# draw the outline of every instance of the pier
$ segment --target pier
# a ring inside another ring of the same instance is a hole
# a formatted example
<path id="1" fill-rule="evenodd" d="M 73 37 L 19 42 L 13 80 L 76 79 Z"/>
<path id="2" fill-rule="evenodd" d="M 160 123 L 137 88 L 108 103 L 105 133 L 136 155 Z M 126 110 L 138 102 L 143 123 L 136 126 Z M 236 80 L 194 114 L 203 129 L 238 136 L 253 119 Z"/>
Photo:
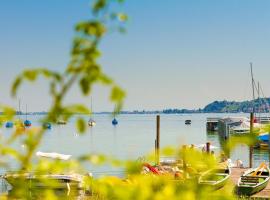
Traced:
<path id="1" fill-rule="evenodd" d="M 210 117 L 212 118 L 207 118 L 206 127 L 208 132 L 209 131 L 217 131 L 218 129 L 218 121 L 222 118 L 214 117 Z"/>

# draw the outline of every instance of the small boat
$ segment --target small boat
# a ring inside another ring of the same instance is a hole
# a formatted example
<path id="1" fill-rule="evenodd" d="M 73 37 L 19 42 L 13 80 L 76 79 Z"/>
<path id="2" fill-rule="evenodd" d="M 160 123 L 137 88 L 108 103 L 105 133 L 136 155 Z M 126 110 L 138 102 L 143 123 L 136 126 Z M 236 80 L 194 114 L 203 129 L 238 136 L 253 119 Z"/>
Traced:
<path id="1" fill-rule="evenodd" d="M 250 169 L 244 172 L 244 174 L 239 178 L 237 186 L 238 192 L 240 194 L 249 196 L 262 190 L 266 187 L 269 181 L 270 176 L 269 175 L 269 169 L 266 165 L 265 163 L 261 163 L 259 167 Z"/>
<path id="2" fill-rule="evenodd" d="M 63 120 L 58 120 L 57 123 L 59 125 L 65 125 L 67 122 Z"/>
<path id="3" fill-rule="evenodd" d="M 7 123 L 6 121 L 5 127 L 8 128 L 13 128 L 13 124 L 14 126 L 13 122 L 9 121 Z"/>
<path id="4" fill-rule="evenodd" d="M 187 125 L 191 125 L 191 120 L 185 120 L 185 124 Z"/>
<path id="5" fill-rule="evenodd" d="M 228 167 L 226 168 L 222 168 L 212 169 L 205 172 L 199 177 L 199 184 L 205 186 L 207 186 L 214 190 L 216 190 L 224 186 L 228 180 L 230 176 L 231 172 L 230 168 Z"/>
<path id="6" fill-rule="evenodd" d="M 3 177 L 12 187 L 16 189 L 18 187 L 25 187 L 30 190 L 33 189 L 49 189 L 47 188 L 56 189 L 64 189 L 68 190 L 75 189 L 82 189 L 82 185 L 84 176 L 83 176 L 79 174 L 44 174 L 46 175 L 40 174 L 22 173 L 10 172 L 9 172 L 5 174 L 4 173 Z"/>
<path id="7" fill-rule="evenodd" d="M 112 121 L 112 125 L 116 126 L 118 123 L 118 122 L 115 117 Z"/>
<path id="8" fill-rule="evenodd" d="M 36 151 L 36 156 L 41 157 L 56 159 L 65 160 L 69 160 L 71 157 L 71 155 L 62 154 L 54 152 L 44 152 L 38 151 L 37 153 Z"/>
<path id="9" fill-rule="evenodd" d="M 24 123 L 25 128 L 26 127 L 30 127 L 32 125 L 30 120 L 25 120 Z"/>
<path id="10" fill-rule="evenodd" d="M 88 126 L 92 127 L 96 125 L 96 123 L 91 117 L 88 122 Z"/>
<path id="11" fill-rule="evenodd" d="M 6 180 L 14 189 L 23 187 L 29 190 L 45 189 L 62 190 L 79 190 L 83 189 L 84 181 L 85 177 L 92 177 L 92 173 L 90 173 L 83 175 L 76 173 L 58 173 L 54 174 L 50 173 L 46 174 L 39 172 L 34 173 L 30 172 L 8 172 L 1 177 Z M 61 160 L 69 160 L 72 155 L 67 155 L 54 152 L 41 152 L 36 152 L 36 156 L 40 157 Z"/>
<path id="12" fill-rule="evenodd" d="M 26 114 L 26 120 L 24 122 L 24 126 L 26 127 L 30 127 L 32 125 L 31 121 L 27 119 L 28 112 L 27 111 L 27 104 L 26 107 L 26 111 L 25 116 Z"/>
<path id="13" fill-rule="evenodd" d="M 259 145 L 259 149 L 264 150 L 269 150 L 269 146 L 268 143 L 260 143 Z"/>
<path id="14" fill-rule="evenodd" d="M 46 129 L 51 129 L 52 127 L 51 123 L 47 122 L 43 123 L 43 128 Z"/>

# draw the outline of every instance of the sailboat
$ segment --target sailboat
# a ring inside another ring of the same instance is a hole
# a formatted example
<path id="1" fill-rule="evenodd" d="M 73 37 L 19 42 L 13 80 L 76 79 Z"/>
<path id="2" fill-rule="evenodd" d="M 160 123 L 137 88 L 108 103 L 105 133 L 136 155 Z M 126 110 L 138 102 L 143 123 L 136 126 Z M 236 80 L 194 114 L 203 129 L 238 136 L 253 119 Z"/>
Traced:
<path id="1" fill-rule="evenodd" d="M 13 122 L 12 121 L 8 121 L 7 123 L 6 121 L 5 127 L 8 128 L 13 128 Z"/>
<path id="2" fill-rule="evenodd" d="M 28 112 L 27 111 L 27 104 L 26 106 L 26 120 L 24 122 L 24 126 L 26 127 L 30 127 L 32 125 L 30 120 L 27 119 Z"/>
<path id="3" fill-rule="evenodd" d="M 96 123 L 94 119 L 90 116 L 90 119 L 88 121 L 88 126 L 92 127 L 96 125 Z M 93 114 L 92 101 L 92 96 L 91 99 L 91 111 Z"/>
<path id="4" fill-rule="evenodd" d="M 115 116 L 116 113 L 114 108 L 114 114 L 113 112 L 114 118 L 112 121 L 112 125 L 115 126 L 119 123 L 118 122 Z"/>
<path id="5" fill-rule="evenodd" d="M 247 120 L 241 121 L 243 122 L 239 125 L 232 128 L 231 133 L 234 134 L 246 134 L 250 133 L 250 122 L 247 118 Z M 255 100 L 255 89 L 257 90 L 258 94 L 258 100 L 260 97 L 259 84 L 258 82 L 258 87 L 257 89 L 253 74 L 253 70 L 252 63 L 250 63 L 251 80 L 252 82 L 252 102 L 253 100 L 252 108 L 252 112 L 255 113 L 255 108 L 254 104 Z M 261 125 L 256 117 L 256 115 L 253 122 L 253 126 L 256 128 L 261 128 Z"/>

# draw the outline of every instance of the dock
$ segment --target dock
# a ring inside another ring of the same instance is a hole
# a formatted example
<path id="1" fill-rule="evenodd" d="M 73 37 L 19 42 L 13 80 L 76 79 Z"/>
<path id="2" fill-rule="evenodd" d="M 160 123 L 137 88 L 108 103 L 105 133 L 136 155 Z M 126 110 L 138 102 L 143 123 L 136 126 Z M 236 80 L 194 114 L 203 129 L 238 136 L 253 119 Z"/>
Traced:
<path id="1" fill-rule="evenodd" d="M 237 182 L 239 178 L 244 172 L 245 171 L 249 169 L 247 168 L 231 168 L 232 172 L 230 177 L 232 182 L 236 185 L 237 185 Z M 250 199 L 270 199 L 270 182 L 265 189 L 251 196 Z"/>
<path id="2" fill-rule="evenodd" d="M 218 121 L 222 118 L 216 117 L 208 117 L 207 120 L 206 125 L 207 131 L 217 131 L 218 129 Z"/>

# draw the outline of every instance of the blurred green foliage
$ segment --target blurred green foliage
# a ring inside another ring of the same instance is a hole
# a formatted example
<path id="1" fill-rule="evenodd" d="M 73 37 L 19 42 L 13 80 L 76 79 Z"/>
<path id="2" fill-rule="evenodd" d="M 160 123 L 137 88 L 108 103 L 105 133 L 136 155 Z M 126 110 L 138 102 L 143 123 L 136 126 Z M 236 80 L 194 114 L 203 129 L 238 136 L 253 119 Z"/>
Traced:
<path id="1" fill-rule="evenodd" d="M 177 165 L 184 174 L 183 179 L 175 179 L 174 174 L 170 173 L 159 176 L 151 174 L 141 175 L 143 163 L 136 161 L 121 161 L 117 159 L 103 155 L 93 155 L 88 152 L 77 159 L 68 161 L 41 159 L 34 159 L 34 155 L 42 140 L 46 130 L 42 128 L 25 128 L 22 121 L 16 117 L 14 108 L 2 105 L 0 108 L 3 113 L 0 117 L 0 123 L 2 124 L 7 121 L 11 121 L 15 122 L 15 127 L 14 131 L 9 138 L 1 138 L 0 143 L 0 154 L 1 156 L 0 165 L 7 170 L 9 170 L 8 158 L 16 160 L 18 164 L 18 173 L 51 174 L 76 172 L 81 173 L 86 173 L 81 164 L 90 163 L 96 165 L 110 164 L 116 167 L 125 168 L 126 178 L 124 179 L 113 177 L 103 177 L 96 179 L 86 176 L 84 182 L 84 188 L 90 191 L 89 199 L 121 199 L 125 200 L 129 199 L 133 200 L 138 199 L 142 200 L 177 199 L 185 199 L 189 200 L 202 199 L 234 199 L 233 188 L 232 184 L 228 183 L 226 187 L 220 191 L 213 192 L 208 188 L 203 187 L 198 184 L 197 178 L 200 173 L 208 169 L 214 168 L 218 166 L 218 160 L 211 155 L 188 148 L 181 148 L 177 149 L 170 147 L 161 150 L 162 155 L 171 156 L 175 156 L 178 161 Z M 79 85 L 82 95 L 89 96 L 94 84 L 101 83 L 111 88 L 110 100 L 116 104 L 114 112 L 117 113 L 121 109 L 125 96 L 125 92 L 109 77 L 103 72 L 98 60 L 101 55 L 99 47 L 100 42 L 106 33 L 110 30 L 119 30 L 121 33 L 125 31 L 125 23 L 129 18 L 124 12 L 112 12 L 113 4 L 120 4 L 124 2 L 123 0 L 93 0 L 92 11 L 93 18 L 79 23 L 75 27 L 76 35 L 73 41 L 71 52 L 71 59 L 64 72 L 59 72 L 43 68 L 27 69 L 17 76 L 13 83 L 11 90 L 11 94 L 15 96 L 22 85 L 25 81 L 34 82 L 41 78 L 45 78 L 48 82 L 50 95 L 52 99 L 52 104 L 47 115 L 41 121 L 55 123 L 61 118 L 67 121 L 77 113 L 86 114 L 92 112 L 87 106 L 75 103 L 71 105 L 64 105 L 64 100 L 73 85 Z M 37 191 L 37 195 L 33 196 L 33 191 L 29 192 L 24 179 L 18 180 L 17 186 L 13 191 L 13 195 L 22 199 L 36 198 L 37 199 L 51 199 L 66 198 L 66 192 L 63 197 L 52 190 Z M 254 143 L 254 136 L 245 138 L 233 138 L 229 142 L 224 143 L 225 149 L 230 150 L 240 143 L 244 143 L 250 145 Z M 80 117 L 77 116 L 76 125 L 79 132 L 84 133 L 86 129 L 87 123 Z M 146 162 L 154 163 L 155 157 L 153 153 L 146 156 Z M 13 146 L 18 144 L 23 145 L 24 151 L 19 151 Z"/>

